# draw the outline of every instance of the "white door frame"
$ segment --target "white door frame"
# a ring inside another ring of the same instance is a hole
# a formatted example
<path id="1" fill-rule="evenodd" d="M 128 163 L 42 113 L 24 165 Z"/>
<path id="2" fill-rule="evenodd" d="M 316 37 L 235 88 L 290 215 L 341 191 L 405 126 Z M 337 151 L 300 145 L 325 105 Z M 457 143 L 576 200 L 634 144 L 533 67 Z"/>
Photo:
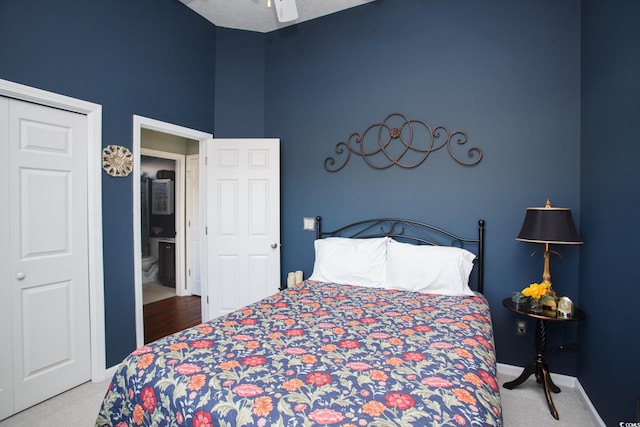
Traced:
<path id="1" fill-rule="evenodd" d="M 200 173 L 199 169 L 200 159 L 200 153 L 196 154 L 190 154 L 185 156 L 185 187 L 190 183 L 187 177 L 189 170 L 189 161 L 193 159 L 197 160 L 198 166 L 197 182 L 198 184 L 198 194 L 194 195 L 185 188 L 185 211 L 186 228 L 185 233 L 186 237 L 185 246 L 185 265 L 187 273 L 185 275 L 187 293 L 193 295 L 195 286 L 194 284 L 195 280 L 194 277 L 199 277 L 196 295 L 202 296 L 202 290 L 201 271 L 197 272 L 190 268 L 194 263 L 194 258 L 200 258 L 200 248 L 195 255 L 192 244 L 196 239 L 192 236 L 197 235 L 201 248 L 201 230 L 194 230 L 191 225 L 193 214 L 194 204 L 199 206 L 200 200 Z M 199 266 L 199 270 L 202 270 L 201 261 L 195 264 Z M 199 227 L 202 227 L 202 220 L 200 219 Z"/>
<path id="2" fill-rule="evenodd" d="M 91 344 L 91 380 L 96 383 L 106 379 L 106 359 L 104 305 L 102 217 L 101 154 L 102 138 L 102 105 L 96 104 L 0 79 L 0 95 L 7 97 L 79 113 L 87 116 L 88 132 L 87 169 L 88 201 L 88 268 Z"/>
<path id="3" fill-rule="evenodd" d="M 141 256 L 140 199 L 140 178 L 141 133 L 143 128 L 198 141 L 201 151 L 207 140 L 212 139 L 212 134 L 207 133 L 141 116 L 133 115 L 133 143 L 132 147 L 133 161 L 133 223 L 134 253 L 134 270 L 136 334 L 137 347 L 144 346 L 144 323 L 142 289 Z M 204 307 L 206 296 L 202 294 L 202 306 Z M 201 186 L 200 191 L 201 196 L 207 192 Z M 178 241 L 176 237 L 176 246 L 178 249 Z M 181 252 L 184 254 L 184 245 Z"/>

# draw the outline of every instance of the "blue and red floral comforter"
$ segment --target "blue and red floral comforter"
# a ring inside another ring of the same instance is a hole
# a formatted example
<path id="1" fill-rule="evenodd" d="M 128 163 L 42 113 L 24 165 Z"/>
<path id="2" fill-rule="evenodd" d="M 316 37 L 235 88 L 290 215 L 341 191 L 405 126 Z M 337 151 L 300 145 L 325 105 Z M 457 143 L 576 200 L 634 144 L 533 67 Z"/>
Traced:
<path id="1" fill-rule="evenodd" d="M 488 305 L 484 297 L 453 297 L 343 285 L 306 282 L 230 314 L 175 334 L 138 349 L 126 358 L 115 374 L 99 413 L 95 426 L 330 426 L 501 426 L 501 410 L 492 327 Z"/>

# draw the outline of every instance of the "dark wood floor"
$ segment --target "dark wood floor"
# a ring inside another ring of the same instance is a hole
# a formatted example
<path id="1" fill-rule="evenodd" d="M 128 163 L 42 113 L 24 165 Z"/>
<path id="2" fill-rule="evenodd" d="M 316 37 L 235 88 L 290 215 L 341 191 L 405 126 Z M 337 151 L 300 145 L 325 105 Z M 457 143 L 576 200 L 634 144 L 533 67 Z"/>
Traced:
<path id="1" fill-rule="evenodd" d="M 144 340 L 145 344 L 186 328 L 197 325 L 201 323 L 201 300 L 199 296 L 176 296 L 148 304 L 143 305 L 144 327 Z"/>

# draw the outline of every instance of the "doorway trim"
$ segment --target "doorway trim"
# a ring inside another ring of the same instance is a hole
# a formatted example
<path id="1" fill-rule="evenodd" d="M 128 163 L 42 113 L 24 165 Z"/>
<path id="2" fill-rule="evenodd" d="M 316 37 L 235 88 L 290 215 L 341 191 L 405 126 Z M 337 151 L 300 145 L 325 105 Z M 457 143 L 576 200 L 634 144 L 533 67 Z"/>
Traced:
<path id="1" fill-rule="evenodd" d="M 211 139 L 214 135 L 207 133 L 141 116 L 133 115 L 133 122 L 133 176 L 138 178 L 133 180 L 133 232 L 134 254 L 134 276 L 135 298 L 136 340 L 138 348 L 144 345 L 144 325 L 143 306 L 141 261 L 141 241 L 140 178 L 140 164 L 142 129 L 146 129 L 199 141 L 200 151 L 205 145 L 207 140 Z M 179 237 L 184 245 L 184 236 Z M 176 246 L 178 246 L 178 236 L 176 236 Z M 201 195 L 204 189 L 200 187 Z M 181 253 L 184 254 L 184 247 Z"/>
<path id="2" fill-rule="evenodd" d="M 88 256 L 89 306 L 90 313 L 91 381 L 96 382 L 104 381 L 106 377 L 106 357 L 104 303 L 102 216 L 102 176 L 101 157 L 102 135 L 102 106 L 89 102 L 0 79 L 0 95 L 11 98 L 55 108 L 63 109 L 85 115 L 87 119 L 88 128 L 87 137 L 87 174 L 88 240 L 87 244 Z"/>

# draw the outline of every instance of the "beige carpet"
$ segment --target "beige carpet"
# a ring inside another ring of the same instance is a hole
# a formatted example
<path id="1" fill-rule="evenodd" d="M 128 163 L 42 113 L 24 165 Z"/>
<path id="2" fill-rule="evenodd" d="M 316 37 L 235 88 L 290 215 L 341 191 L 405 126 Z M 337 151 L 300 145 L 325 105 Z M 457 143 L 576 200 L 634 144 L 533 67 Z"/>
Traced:
<path id="1" fill-rule="evenodd" d="M 36 427 L 50 427 L 54 426 L 77 427 L 89 427 L 94 426 L 102 400 L 108 388 L 109 381 L 97 383 L 86 383 L 19 413 L 0 422 L 1 427 L 21 427 L 25 426 Z"/>
<path id="2" fill-rule="evenodd" d="M 557 394 L 552 394 L 552 398 L 558 412 L 560 420 L 555 420 L 550 413 L 543 389 L 535 380 L 533 376 L 519 386 L 512 390 L 504 389 L 501 385 L 516 378 L 518 376 L 499 375 L 499 379 L 504 427 L 598 427 L 599 425 L 593 418 L 589 409 L 577 391 L 566 386 L 559 385 L 561 392 Z"/>
<path id="3" fill-rule="evenodd" d="M 508 390 L 501 387 L 504 427 L 596 427 L 600 424 L 595 422 L 589 410 L 576 390 L 571 388 L 560 386 L 562 390 L 560 394 L 554 394 L 553 398 L 561 419 L 557 422 L 549 413 L 544 394 L 534 379 L 530 379 L 515 390 Z M 17 427 L 21 426 L 40 427 L 60 426 L 71 427 L 90 427 L 94 425 L 101 402 L 108 387 L 109 381 L 98 383 L 87 383 L 0 422 L 0 427 Z M 514 378 L 501 375 L 499 379 L 499 385 Z"/>
<path id="4" fill-rule="evenodd" d="M 147 304 L 171 297 L 176 296 L 175 288 L 168 287 L 164 286 L 157 282 L 149 282 L 143 284 L 143 304 Z"/>

